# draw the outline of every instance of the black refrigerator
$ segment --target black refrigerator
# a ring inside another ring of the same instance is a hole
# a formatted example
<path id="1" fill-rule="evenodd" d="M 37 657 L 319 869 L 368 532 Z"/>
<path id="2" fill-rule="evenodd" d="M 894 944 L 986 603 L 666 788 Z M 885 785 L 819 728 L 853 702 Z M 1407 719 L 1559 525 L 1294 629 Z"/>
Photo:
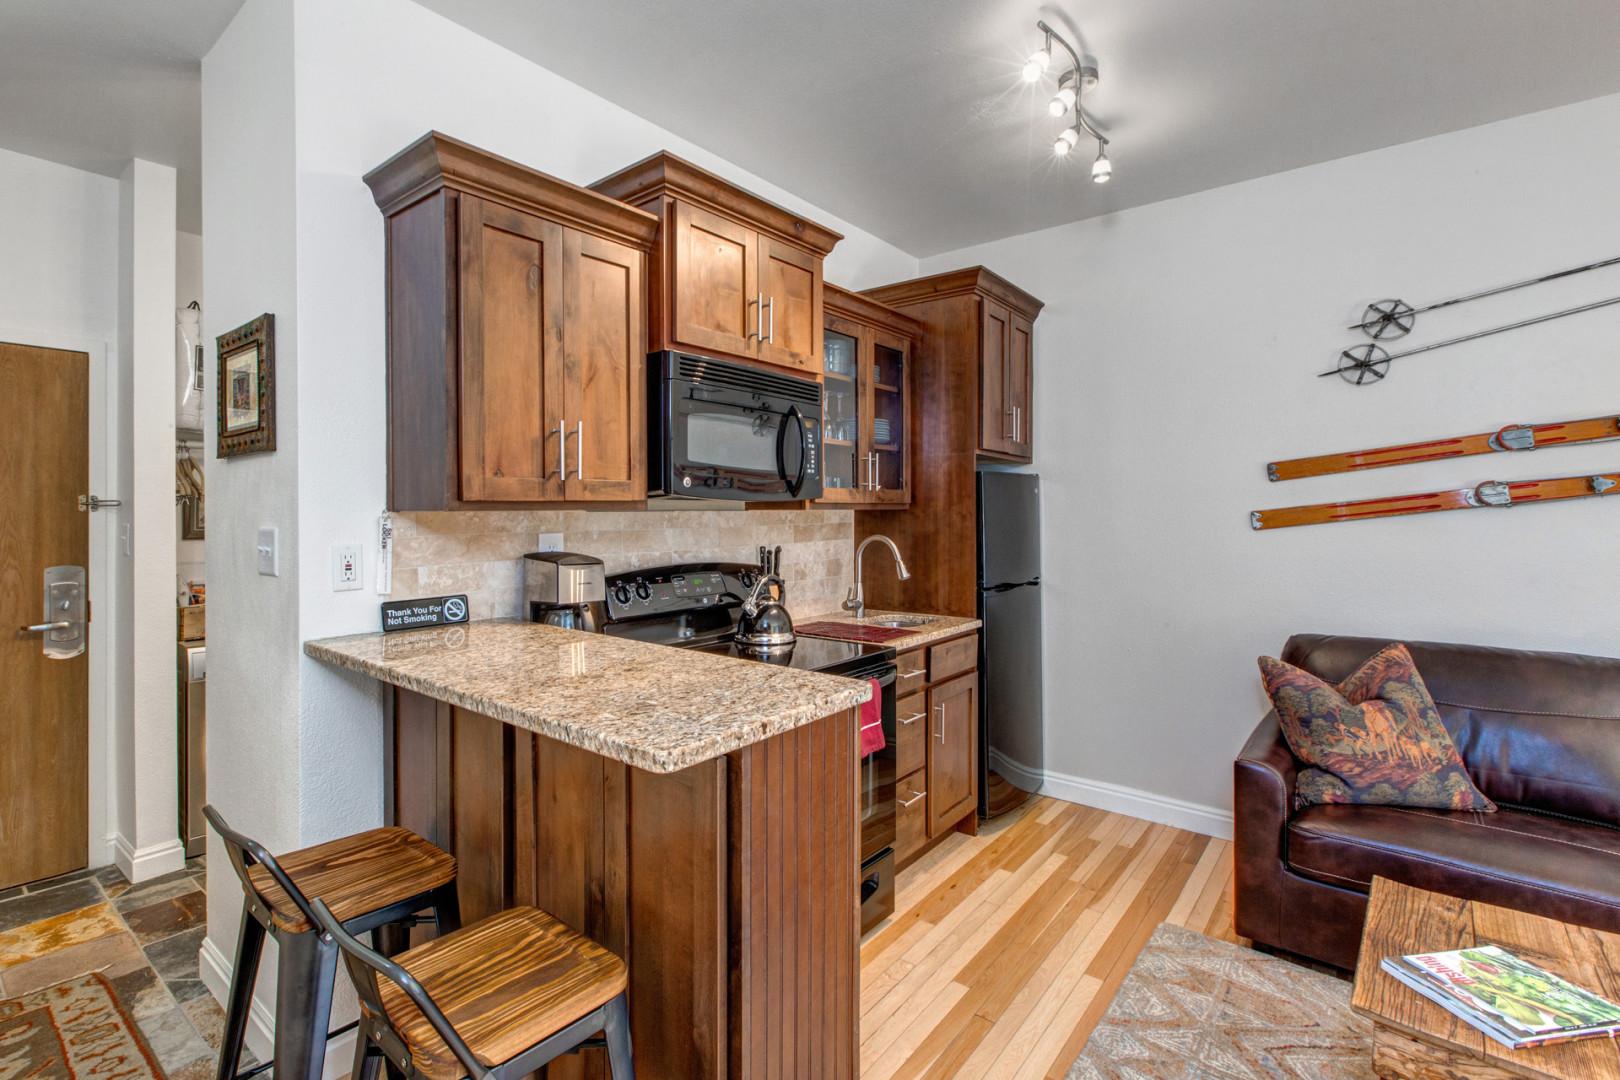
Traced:
<path id="1" fill-rule="evenodd" d="M 1010 786 L 1027 792 L 1037 789 L 1044 767 L 1039 476 L 1032 474 L 982 470 L 977 473 L 978 616 L 983 623 L 980 637 L 979 814 L 986 818 L 1023 800 L 992 799 L 988 775 L 993 769 Z"/>

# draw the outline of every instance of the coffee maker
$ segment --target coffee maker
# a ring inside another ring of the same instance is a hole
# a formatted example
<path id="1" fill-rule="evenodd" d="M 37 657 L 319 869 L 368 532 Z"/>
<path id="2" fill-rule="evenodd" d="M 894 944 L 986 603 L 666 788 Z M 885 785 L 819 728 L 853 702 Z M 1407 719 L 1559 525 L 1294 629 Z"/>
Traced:
<path id="1" fill-rule="evenodd" d="M 587 555 L 560 551 L 527 553 L 523 558 L 524 611 L 527 620 L 564 628 L 600 633 L 605 613 L 605 593 L 604 565 L 601 560 Z"/>

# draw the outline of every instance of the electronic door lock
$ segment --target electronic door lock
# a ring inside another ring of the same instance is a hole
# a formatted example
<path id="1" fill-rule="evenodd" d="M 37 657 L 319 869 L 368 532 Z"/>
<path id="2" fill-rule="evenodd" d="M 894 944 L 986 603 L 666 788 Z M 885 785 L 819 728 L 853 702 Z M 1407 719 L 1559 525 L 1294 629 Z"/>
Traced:
<path id="1" fill-rule="evenodd" d="M 18 632 L 24 634 L 41 634 L 43 655 L 52 659 L 70 659 L 83 654 L 86 649 L 86 626 L 88 619 L 88 607 L 85 568 L 77 566 L 54 566 L 46 568 L 44 575 L 43 602 L 44 619 L 38 623 L 21 625 Z"/>

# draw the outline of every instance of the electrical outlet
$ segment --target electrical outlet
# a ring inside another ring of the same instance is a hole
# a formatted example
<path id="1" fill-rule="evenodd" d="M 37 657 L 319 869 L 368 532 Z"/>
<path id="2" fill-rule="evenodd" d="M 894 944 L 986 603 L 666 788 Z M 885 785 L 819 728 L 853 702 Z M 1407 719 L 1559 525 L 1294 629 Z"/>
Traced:
<path id="1" fill-rule="evenodd" d="M 563 551 L 564 537 L 561 532 L 543 532 L 538 535 L 538 545 L 537 550 L 542 553 Z"/>
<path id="2" fill-rule="evenodd" d="M 332 587 L 334 591 L 347 591 L 361 589 L 361 549 L 359 544 L 336 544 L 331 547 L 332 559 Z"/>
<path id="3" fill-rule="evenodd" d="M 265 526 L 258 529 L 256 546 L 258 573 L 264 576 L 279 576 L 279 552 L 277 527 Z"/>

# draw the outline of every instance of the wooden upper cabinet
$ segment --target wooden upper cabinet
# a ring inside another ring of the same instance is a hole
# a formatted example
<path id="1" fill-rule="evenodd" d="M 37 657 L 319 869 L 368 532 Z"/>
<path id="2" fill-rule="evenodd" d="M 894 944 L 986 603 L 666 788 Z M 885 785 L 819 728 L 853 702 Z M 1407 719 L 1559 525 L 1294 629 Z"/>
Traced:
<path id="1" fill-rule="evenodd" d="M 646 257 L 659 225 L 654 216 L 442 135 L 431 132 L 365 176 L 386 219 L 389 346 L 389 509 L 439 510 L 481 506 L 643 500 L 647 492 L 645 447 Z"/>
<path id="2" fill-rule="evenodd" d="M 461 497 L 470 501 L 542 501 L 561 497 L 562 403 L 561 339 L 563 292 L 563 228 L 556 223 L 469 195 L 460 198 L 459 313 L 460 340 L 459 397 Z"/>
<path id="3" fill-rule="evenodd" d="M 863 294 L 917 318 L 925 328 L 925 347 L 922 359 L 941 395 L 923 395 L 927 401 L 947 408 L 957 393 L 977 391 L 977 454 L 994 459 L 1026 462 L 1032 459 L 1033 324 L 1043 306 L 1041 301 L 981 266 L 875 288 Z M 918 419 L 923 426 L 938 422 L 925 411 Z M 946 453 L 967 448 L 954 443 L 937 448 Z"/>
<path id="4" fill-rule="evenodd" d="M 913 449 L 920 445 L 913 430 L 912 359 L 923 329 L 914 319 L 862 296 L 829 284 L 825 286 L 823 329 L 823 503 L 869 507 L 904 505 L 910 502 Z"/>
<path id="5" fill-rule="evenodd" d="M 563 288 L 563 416 L 574 418 L 573 457 L 564 493 L 569 500 L 632 500 L 646 497 L 646 385 L 645 380 L 644 253 L 632 246 L 569 229 L 564 237 Z"/>
<path id="6" fill-rule="evenodd" d="M 842 236 L 744 190 L 667 152 L 661 152 L 597 182 L 592 189 L 658 215 L 661 231 L 649 262 L 648 331 L 650 350 L 676 349 L 756 361 L 819 375 L 822 363 L 823 260 Z"/>
<path id="7" fill-rule="evenodd" d="M 822 259 L 798 248 L 759 233 L 758 237 L 760 288 L 764 300 L 763 327 L 759 334 L 759 357 L 762 361 L 819 374 L 822 354 L 823 292 Z"/>
<path id="8" fill-rule="evenodd" d="M 757 348 L 760 312 L 757 282 L 757 234 L 737 222 L 688 203 L 675 203 L 672 215 L 670 313 L 673 337 L 688 347 L 710 352 L 744 355 Z"/>

